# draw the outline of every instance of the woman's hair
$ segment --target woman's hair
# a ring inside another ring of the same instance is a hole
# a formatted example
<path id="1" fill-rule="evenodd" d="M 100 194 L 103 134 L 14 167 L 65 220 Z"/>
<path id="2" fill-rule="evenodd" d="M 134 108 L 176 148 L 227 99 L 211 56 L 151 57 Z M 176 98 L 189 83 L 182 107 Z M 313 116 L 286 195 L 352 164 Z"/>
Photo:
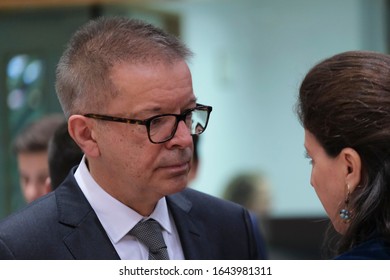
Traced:
<path id="1" fill-rule="evenodd" d="M 343 252 L 355 246 L 359 243 L 369 238 L 371 234 L 377 234 L 390 241 L 390 56 L 380 53 L 365 51 L 351 51 L 339 54 L 322 61 L 309 71 L 302 83 L 300 88 L 297 109 L 298 116 L 304 128 L 314 135 L 329 156 L 335 157 L 346 147 L 352 148 L 359 154 L 362 163 L 361 182 L 350 197 L 350 207 L 354 213 L 348 228 L 340 241 L 337 254 Z"/>

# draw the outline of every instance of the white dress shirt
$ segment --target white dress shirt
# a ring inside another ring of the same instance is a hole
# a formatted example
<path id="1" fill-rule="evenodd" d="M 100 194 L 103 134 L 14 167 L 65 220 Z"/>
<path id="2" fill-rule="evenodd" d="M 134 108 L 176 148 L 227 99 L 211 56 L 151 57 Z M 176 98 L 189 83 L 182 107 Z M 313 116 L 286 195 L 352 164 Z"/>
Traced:
<path id="1" fill-rule="evenodd" d="M 162 232 L 167 248 L 170 259 L 183 260 L 184 256 L 175 224 L 172 217 L 169 213 L 165 197 L 161 198 L 158 202 L 152 214 L 148 217 L 144 217 L 129 207 L 117 200 L 100 187 L 92 177 L 85 163 L 85 157 L 83 157 L 80 164 L 75 173 L 75 178 L 82 191 L 95 212 L 113 245 L 121 259 L 135 259 L 137 260 L 148 259 L 148 248 L 128 233 L 140 220 L 152 218 L 159 222 L 163 229 Z"/>

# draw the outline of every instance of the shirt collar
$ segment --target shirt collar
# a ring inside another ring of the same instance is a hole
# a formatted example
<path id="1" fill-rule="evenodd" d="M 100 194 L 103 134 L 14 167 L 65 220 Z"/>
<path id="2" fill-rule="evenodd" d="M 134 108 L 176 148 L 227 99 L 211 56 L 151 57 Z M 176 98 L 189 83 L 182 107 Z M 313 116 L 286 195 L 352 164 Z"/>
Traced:
<path id="1" fill-rule="evenodd" d="M 152 218 L 159 222 L 162 227 L 170 234 L 172 233 L 172 226 L 169 216 L 168 209 L 165 197 L 161 198 L 158 202 L 152 214 L 148 217 L 144 217 L 109 194 L 102 188 L 96 182 L 91 175 L 85 162 L 85 155 L 75 173 L 75 178 L 82 191 L 86 197 L 112 242 L 116 243 L 124 237 L 140 220 Z"/>

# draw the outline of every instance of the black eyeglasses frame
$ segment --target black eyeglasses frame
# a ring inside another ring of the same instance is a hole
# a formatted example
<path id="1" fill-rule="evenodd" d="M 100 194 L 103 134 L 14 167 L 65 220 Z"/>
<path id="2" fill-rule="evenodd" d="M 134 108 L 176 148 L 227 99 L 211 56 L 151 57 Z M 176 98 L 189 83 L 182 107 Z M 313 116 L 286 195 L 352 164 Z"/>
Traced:
<path id="1" fill-rule="evenodd" d="M 99 114 L 89 113 L 82 115 L 85 117 L 91 118 L 99 120 L 117 122 L 131 124 L 142 125 L 146 126 L 147 130 L 147 134 L 150 142 L 154 144 L 161 144 L 166 142 L 172 139 L 176 132 L 178 125 L 180 121 L 185 121 L 186 116 L 191 112 L 195 110 L 203 110 L 207 111 L 207 118 L 203 130 L 199 133 L 195 133 L 190 135 L 200 135 L 206 130 L 208 123 L 211 111 L 212 111 L 212 106 L 209 106 L 200 104 L 196 104 L 196 107 L 186 110 L 181 114 L 159 114 L 143 120 L 136 119 L 132 119 Z M 150 124 L 154 119 L 159 118 L 166 116 L 172 116 L 176 117 L 176 122 L 173 130 L 170 136 L 165 139 L 161 141 L 152 141 L 150 134 Z"/>

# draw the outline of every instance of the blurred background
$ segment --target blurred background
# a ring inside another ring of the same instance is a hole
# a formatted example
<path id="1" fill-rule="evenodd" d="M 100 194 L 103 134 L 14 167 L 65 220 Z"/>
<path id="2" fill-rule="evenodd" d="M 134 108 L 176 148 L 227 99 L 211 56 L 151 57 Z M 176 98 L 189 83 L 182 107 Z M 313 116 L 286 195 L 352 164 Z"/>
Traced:
<path id="1" fill-rule="evenodd" d="M 13 138 L 26 124 L 46 114 L 61 111 L 54 89 L 55 67 L 67 41 L 75 30 L 90 19 L 105 15 L 123 15 L 149 21 L 180 37 L 196 54 L 189 64 L 192 71 L 194 89 L 200 103 L 214 106 L 207 131 L 200 137 L 198 145 L 200 165 L 197 176 L 191 184 L 193 188 L 221 197 L 230 181 L 239 174 L 248 172 L 261 174 L 266 182 L 267 213 L 269 222 L 267 233 L 273 258 L 314 258 L 321 258 L 319 249 L 327 223 L 325 213 L 310 183 L 310 164 L 304 157 L 303 130 L 298 121 L 294 109 L 300 83 L 307 71 L 319 61 L 337 53 L 349 50 L 368 50 L 388 52 L 389 16 L 389 0 L 196 0 L 135 1 L 127 0 L 0 0 L 0 219 L 23 206 L 18 180 L 15 156 L 11 150 Z"/>

